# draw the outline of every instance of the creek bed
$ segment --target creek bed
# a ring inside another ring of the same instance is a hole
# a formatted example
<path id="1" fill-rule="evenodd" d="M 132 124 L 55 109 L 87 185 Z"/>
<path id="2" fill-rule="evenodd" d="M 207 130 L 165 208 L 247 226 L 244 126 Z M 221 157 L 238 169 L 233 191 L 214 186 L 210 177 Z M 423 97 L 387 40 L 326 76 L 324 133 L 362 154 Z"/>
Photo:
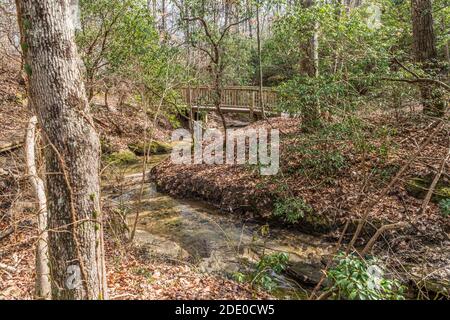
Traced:
<path id="1" fill-rule="evenodd" d="M 120 188 L 106 188 L 105 195 L 109 204 L 128 212 L 127 221 L 129 226 L 133 226 L 136 212 L 140 213 L 135 238 L 137 244 L 156 257 L 162 257 L 195 265 L 200 272 L 220 274 L 229 278 L 241 272 L 251 273 L 255 265 L 263 255 L 285 252 L 289 255 L 288 272 L 273 276 L 279 286 L 271 293 L 281 299 L 298 299 L 305 298 L 310 290 L 320 279 L 324 261 L 333 250 L 333 243 L 328 243 L 320 237 L 307 235 L 289 230 L 274 228 L 243 217 L 224 213 L 200 201 L 180 200 L 157 192 L 153 184 L 146 182 L 141 194 L 142 169 L 138 165 L 124 169 Z M 152 165 L 158 162 L 153 160 Z"/>

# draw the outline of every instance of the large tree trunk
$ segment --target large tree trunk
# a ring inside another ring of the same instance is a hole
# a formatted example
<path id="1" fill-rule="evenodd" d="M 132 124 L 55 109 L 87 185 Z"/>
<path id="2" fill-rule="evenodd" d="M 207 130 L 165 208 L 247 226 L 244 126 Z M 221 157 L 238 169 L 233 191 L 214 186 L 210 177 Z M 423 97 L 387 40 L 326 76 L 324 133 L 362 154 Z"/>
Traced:
<path id="1" fill-rule="evenodd" d="M 432 10 L 432 0 L 411 0 L 413 35 L 413 46 L 416 62 L 422 67 L 424 71 L 434 77 L 439 76 L 439 68 L 435 34 L 434 32 Z M 443 99 L 443 95 L 440 89 L 429 83 L 423 83 L 420 87 L 422 102 L 425 114 L 437 116 L 442 115 L 445 105 Z"/>
<path id="2" fill-rule="evenodd" d="M 450 40 L 447 40 L 444 45 L 444 56 L 446 60 L 446 61 L 450 66 Z M 446 24 L 446 23 L 444 18 L 442 18 L 441 21 L 441 31 L 444 35 L 447 29 Z M 448 70 L 447 73 L 448 75 Z"/>
<path id="3" fill-rule="evenodd" d="M 318 52 L 319 46 L 319 38 L 318 34 L 319 26 L 319 22 L 315 21 L 311 27 L 312 31 L 312 35 L 310 39 L 304 43 L 301 44 L 301 47 L 304 54 L 302 58 L 300 63 L 301 73 L 302 73 L 311 77 L 317 77 L 319 74 L 319 56 Z M 305 8 L 309 8 L 315 5 L 315 0 L 304 0 L 302 6 Z"/>
<path id="4" fill-rule="evenodd" d="M 262 113 L 262 116 L 264 120 L 266 117 L 265 108 L 263 98 L 263 80 L 262 59 L 261 37 L 260 12 L 260 5 L 261 4 L 257 3 L 256 8 L 257 30 L 257 39 L 258 61 L 258 74 L 259 82 L 258 80 L 259 86 L 259 108 Z"/>
<path id="5" fill-rule="evenodd" d="M 302 59 L 300 62 L 300 72 L 312 78 L 317 78 L 319 75 L 319 26 L 319 22 L 315 21 L 311 27 L 312 29 L 312 35 L 310 39 L 304 43 L 301 44 L 302 50 L 304 54 Z M 316 100 L 304 106 L 302 111 L 303 127 L 308 130 L 320 126 L 320 105 L 318 99 Z M 303 0 L 301 5 L 305 8 L 309 8 L 315 5 L 315 0 Z"/>
<path id="6" fill-rule="evenodd" d="M 251 17 L 252 15 L 252 1 L 250 0 L 246 0 L 247 16 Z M 248 33 L 251 40 L 253 37 L 252 23 L 252 19 L 250 17 L 247 21 L 248 27 Z"/>
<path id="7" fill-rule="evenodd" d="M 219 115 L 221 119 L 224 131 L 225 133 L 227 129 L 227 125 L 226 120 L 221 108 L 222 102 L 222 68 L 220 64 L 220 59 L 217 55 L 217 61 L 219 61 L 215 67 L 215 73 L 214 78 L 215 76 L 214 85 L 214 103 L 217 114 Z"/>
<path id="8" fill-rule="evenodd" d="M 165 0 L 162 0 L 161 3 L 161 33 L 163 41 L 164 42 L 166 41 L 168 36 L 167 32 L 166 21 L 166 4 Z"/>
<path id="9" fill-rule="evenodd" d="M 99 191 L 99 165 L 100 143 L 89 114 L 88 103 L 80 69 L 80 60 L 74 41 L 74 26 L 70 18 L 69 0 L 17 0 L 18 12 L 22 22 L 21 27 L 28 87 L 29 101 L 37 116 L 43 130 L 43 136 L 48 146 L 45 151 L 48 218 L 50 268 L 52 284 L 52 299 L 106 299 L 106 283 L 103 250 L 103 232 L 101 223 Z"/>

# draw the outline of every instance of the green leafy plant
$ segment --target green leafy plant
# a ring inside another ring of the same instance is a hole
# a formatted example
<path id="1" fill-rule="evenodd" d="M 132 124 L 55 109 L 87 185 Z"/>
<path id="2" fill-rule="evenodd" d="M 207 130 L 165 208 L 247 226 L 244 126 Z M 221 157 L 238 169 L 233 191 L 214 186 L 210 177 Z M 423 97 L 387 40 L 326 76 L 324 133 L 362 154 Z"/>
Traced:
<path id="1" fill-rule="evenodd" d="M 447 199 L 442 199 L 439 203 L 439 205 L 441 212 L 444 217 L 450 217 L 450 198 L 445 198 Z"/>
<path id="2" fill-rule="evenodd" d="M 275 203 L 273 212 L 274 216 L 278 217 L 282 217 L 283 220 L 289 223 L 295 223 L 305 216 L 305 214 L 310 213 L 313 211 L 310 205 L 307 204 L 303 199 L 291 197 L 283 200 L 279 200 L 279 201 Z"/>
<path id="3" fill-rule="evenodd" d="M 277 253 L 265 255 L 259 260 L 254 271 L 235 272 L 231 275 L 233 280 L 240 283 L 244 283 L 246 282 L 250 283 L 254 286 L 260 287 L 270 292 L 274 290 L 279 286 L 279 282 L 277 276 L 279 275 L 286 269 L 289 258 L 289 254 L 282 252 L 281 253 Z M 263 229 L 262 232 L 266 232 Z"/>
<path id="4" fill-rule="evenodd" d="M 264 255 L 258 263 L 255 271 L 253 276 L 252 283 L 256 284 L 269 291 L 273 291 L 277 287 L 277 283 L 276 276 L 282 273 L 286 268 L 289 257 L 287 253 L 282 252 L 268 255 Z"/>
<path id="5" fill-rule="evenodd" d="M 303 174 L 310 176 L 314 178 L 318 178 L 324 176 L 330 176 L 336 174 L 340 169 L 344 168 L 346 164 L 346 160 L 342 153 L 337 150 L 333 151 L 326 151 L 311 149 L 305 151 L 305 157 L 302 161 L 302 164 L 300 170 Z"/>
<path id="6" fill-rule="evenodd" d="M 232 274 L 232 276 L 233 280 L 234 280 L 239 283 L 243 283 L 246 282 L 247 277 L 246 274 L 245 274 L 241 272 L 236 272 Z"/>
<path id="7" fill-rule="evenodd" d="M 328 278 L 332 284 L 329 290 L 333 293 L 333 297 L 337 299 L 362 300 L 403 300 L 405 289 L 398 280 L 385 278 L 383 274 L 385 272 L 377 265 L 381 264 L 376 259 L 364 260 L 354 255 L 348 255 L 341 253 L 336 256 L 336 266 L 330 269 L 327 273 Z"/>

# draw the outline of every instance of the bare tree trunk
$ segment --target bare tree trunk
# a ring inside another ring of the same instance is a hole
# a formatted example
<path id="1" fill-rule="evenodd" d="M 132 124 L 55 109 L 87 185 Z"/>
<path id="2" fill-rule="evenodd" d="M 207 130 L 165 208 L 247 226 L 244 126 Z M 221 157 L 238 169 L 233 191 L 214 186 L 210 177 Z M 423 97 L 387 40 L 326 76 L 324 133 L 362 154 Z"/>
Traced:
<path id="1" fill-rule="evenodd" d="M 108 111 L 112 113 L 116 113 L 117 112 L 117 108 L 113 105 L 109 103 L 109 94 L 110 88 L 106 86 L 105 88 L 104 95 L 104 104 Z"/>
<path id="2" fill-rule="evenodd" d="M 224 132 L 226 132 L 227 126 L 226 120 L 223 113 L 221 108 L 222 100 L 222 79 L 221 72 L 222 74 L 220 63 L 219 61 L 215 67 L 218 70 L 215 70 L 215 88 L 214 86 L 215 92 L 215 105 L 216 111 L 219 115 L 221 119 L 223 128 L 224 128 Z"/>
<path id="3" fill-rule="evenodd" d="M 109 89 L 107 88 L 105 88 L 104 95 L 104 104 L 107 109 L 111 111 L 110 108 L 108 98 Z"/>
<path id="4" fill-rule="evenodd" d="M 247 14 L 250 18 L 252 15 L 252 2 L 250 0 L 246 0 Z M 254 38 L 253 37 L 252 23 L 252 19 L 249 18 L 247 21 L 248 25 L 248 30 L 250 39 Z"/>
<path id="5" fill-rule="evenodd" d="M 447 63 L 450 65 L 450 40 L 447 40 L 444 45 L 444 55 Z M 446 31 L 447 30 L 446 25 L 446 23 L 444 18 L 442 18 L 441 21 L 441 31 L 444 35 Z M 448 72 L 447 73 L 448 75 Z"/>
<path id="6" fill-rule="evenodd" d="M 165 42 L 167 40 L 167 36 L 166 19 L 166 4 L 165 0 L 162 0 L 161 5 L 162 6 L 161 11 L 161 30 L 162 36 Z"/>
<path id="7" fill-rule="evenodd" d="M 149 9 L 150 11 L 151 9 L 152 15 L 153 16 L 155 23 L 157 20 L 157 5 L 156 0 L 148 0 L 147 5 Z"/>
<path id="8" fill-rule="evenodd" d="M 315 21 L 311 27 L 313 28 L 313 34 L 311 38 L 304 44 L 302 44 L 303 50 L 305 54 L 300 64 L 302 73 L 312 78 L 317 78 L 319 75 L 319 34 L 318 36 L 319 28 L 319 22 Z M 316 101 L 312 102 L 307 105 L 303 106 L 302 114 L 303 122 L 303 128 L 310 129 L 316 127 L 320 125 L 320 117 L 319 100 L 317 99 Z M 316 1 L 313 0 L 303 0 L 303 7 L 308 8 L 312 7 Z"/>
<path id="9" fill-rule="evenodd" d="M 318 35 L 319 27 L 319 22 L 315 21 L 312 27 L 313 31 L 313 35 L 306 43 L 302 44 L 302 48 L 305 54 L 300 64 L 301 66 L 301 72 L 311 77 L 317 77 L 319 74 L 319 53 L 318 55 L 319 39 Z M 304 8 L 311 8 L 314 4 L 314 0 L 305 0 L 303 4 Z"/>
<path id="10" fill-rule="evenodd" d="M 450 65 L 450 40 L 448 40 L 445 45 L 445 56 L 448 64 Z"/>
<path id="11" fill-rule="evenodd" d="M 94 89 L 94 85 L 95 77 L 93 71 L 88 71 L 87 74 L 87 79 L 86 84 L 88 88 L 88 102 L 90 103 L 94 97 L 95 94 Z"/>
<path id="12" fill-rule="evenodd" d="M 261 40 L 260 19 L 260 5 L 261 4 L 257 3 L 256 13 L 257 25 L 257 42 L 258 58 L 258 62 L 259 84 L 259 109 L 261 110 L 263 119 L 265 119 L 266 118 L 264 102 L 263 101 L 263 80 L 262 63 Z"/>
<path id="13" fill-rule="evenodd" d="M 44 137 L 48 146 L 45 151 L 46 172 L 51 173 L 46 175 L 50 266 L 53 299 L 107 299 L 103 249 L 103 233 L 100 209 L 99 165 L 100 143 L 89 113 L 89 108 L 80 68 L 80 60 L 74 40 L 74 26 L 70 20 L 69 1 L 39 0 L 17 0 L 18 10 L 22 17 L 22 45 L 25 57 L 29 99 L 31 106 L 35 111 L 42 128 Z"/>
<path id="14" fill-rule="evenodd" d="M 36 269 L 35 294 L 38 299 L 50 299 L 51 295 L 50 271 L 48 251 L 47 212 L 47 203 L 44 183 L 37 173 L 35 155 L 36 128 L 37 122 L 37 117 L 33 116 L 30 120 L 27 130 L 25 145 L 27 169 L 28 175 L 36 195 L 38 206 L 37 220 L 38 230 L 38 239 L 36 247 Z"/>
<path id="15" fill-rule="evenodd" d="M 224 9 L 224 24 L 226 27 L 229 23 L 229 20 L 231 8 L 229 8 L 233 5 L 231 5 L 229 0 L 225 0 Z"/>
<path id="16" fill-rule="evenodd" d="M 314 68 L 314 77 L 319 77 L 319 26 L 319 22 L 315 20 L 314 27 L 314 32 L 313 36 L 311 40 L 311 57 Z"/>
<path id="17" fill-rule="evenodd" d="M 413 31 L 413 46 L 416 62 L 420 64 L 424 71 L 436 78 L 439 74 L 438 58 L 436 45 L 436 41 L 433 24 L 432 5 L 431 0 L 411 0 L 412 19 Z M 445 108 L 442 91 L 438 88 L 433 87 L 433 85 L 428 83 L 422 83 L 420 87 L 422 101 L 424 113 L 433 116 L 442 116 Z"/>

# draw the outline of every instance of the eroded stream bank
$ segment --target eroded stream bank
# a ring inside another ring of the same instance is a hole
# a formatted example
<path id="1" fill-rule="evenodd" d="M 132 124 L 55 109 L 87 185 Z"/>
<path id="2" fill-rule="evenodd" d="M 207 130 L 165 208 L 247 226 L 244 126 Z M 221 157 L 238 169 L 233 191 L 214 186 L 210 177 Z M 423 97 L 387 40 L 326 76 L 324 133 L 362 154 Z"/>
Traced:
<path id="1" fill-rule="evenodd" d="M 200 201 L 179 200 L 157 192 L 153 184 L 146 181 L 141 198 L 141 188 L 142 174 L 138 166 L 125 169 L 120 187 L 106 188 L 105 196 L 111 206 L 127 214 L 127 225 L 133 226 L 136 212 L 140 212 L 135 239 L 137 244 L 150 255 L 160 258 L 179 261 L 193 265 L 201 272 L 212 274 L 219 274 L 233 279 L 240 275 L 254 273 L 256 265 L 264 255 L 287 253 L 289 260 L 287 272 L 271 275 L 278 287 L 272 293 L 279 298 L 305 298 L 314 285 L 320 280 L 324 262 L 331 252 L 334 243 L 328 243 L 321 238 L 290 231 L 273 228 L 250 219 L 244 220 L 240 216 L 228 215 Z"/>

